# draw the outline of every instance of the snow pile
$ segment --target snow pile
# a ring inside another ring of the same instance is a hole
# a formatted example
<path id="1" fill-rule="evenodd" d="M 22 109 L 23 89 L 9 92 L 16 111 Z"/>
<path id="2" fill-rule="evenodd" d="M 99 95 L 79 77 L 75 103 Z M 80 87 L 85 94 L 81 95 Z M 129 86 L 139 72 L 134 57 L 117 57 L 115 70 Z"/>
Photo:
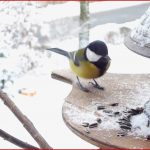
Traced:
<path id="1" fill-rule="evenodd" d="M 139 22 L 137 26 L 131 33 L 131 38 L 141 46 L 143 47 L 145 46 L 150 47 L 150 6 L 149 8 L 139 20 Z"/>
<path id="2" fill-rule="evenodd" d="M 131 119 L 132 129 L 133 127 L 132 131 L 133 132 L 129 134 L 139 137 L 145 137 L 145 138 L 149 135 L 150 135 L 149 125 L 148 127 L 147 125 L 148 121 L 148 117 L 143 113 L 142 114 L 135 116 Z"/>

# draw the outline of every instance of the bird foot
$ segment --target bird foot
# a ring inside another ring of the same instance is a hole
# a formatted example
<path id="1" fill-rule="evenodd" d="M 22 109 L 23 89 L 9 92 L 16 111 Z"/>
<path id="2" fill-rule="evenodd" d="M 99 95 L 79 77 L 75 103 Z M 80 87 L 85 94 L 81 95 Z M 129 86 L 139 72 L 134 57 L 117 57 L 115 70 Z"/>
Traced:
<path id="1" fill-rule="evenodd" d="M 97 82 L 93 83 L 94 82 L 88 82 L 94 86 L 92 87 L 99 89 L 100 90 L 104 90 L 104 87 L 100 86 Z"/>
<path id="2" fill-rule="evenodd" d="M 90 91 L 86 88 L 82 86 L 78 83 L 77 84 L 80 89 L 81 90 L 85 92 L 89 92 Z"/>

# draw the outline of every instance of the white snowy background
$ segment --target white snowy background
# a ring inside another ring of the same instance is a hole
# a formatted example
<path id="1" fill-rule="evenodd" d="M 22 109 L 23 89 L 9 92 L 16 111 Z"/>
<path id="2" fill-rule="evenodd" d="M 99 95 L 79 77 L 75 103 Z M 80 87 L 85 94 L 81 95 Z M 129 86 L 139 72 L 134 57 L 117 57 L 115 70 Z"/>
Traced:
<path id="1" fill-rule="evenodd" d="M 78 49 L 78 38 L 73 35 L 80 30 L 80 26 L 64 37 L 63 39 L 62 32 L 58 26 L 56 34 L 53 29 L 48 25 L 57 19 L 75 16 L 79 15 L 79 2 L 66 2 L 68 3 L 54 5 L 45 3 L 30 2 L 0 2 L 0 78 L 0 85 L 4 91 L 8 93 L 9 95 L 26 116 L 28 116 L 35 126 L 47 141 L 53 148 L 96 148 L 96 147 L 82 140 L 71 132 L 66 126 L 62 120 L 61 111 L 64 100 L 71 90 L 71 86 L 52 79 L 50 75 L 52 70 L 61 69 L 69 69 L 68 62 L 64 57 L 45 51 L 45 47 L 59 47 L 69 51 Z M 133 29 L 139 20 L 134 20 L 131 22 L 127 22 L 122 24 L 110 23 L 96 26 L 90 30 L 90 41 L 96 40 L 98 39 L 103 40 L 108 43 L 109 54 L 112 60 L 112 64 L 108 72 L 119 73 L 150 73 L 150 59 L 143 57 L 132 52 L 125 47 L 123 43 L 123 40 L 126 35 L 120 32 L 122 28 L 125 29 L 125 33 L 129 29 Z M 37 146 L 36 142 L 31 137 L 26 131 L 21 124 L 0 100 L 0 115 L 1 121 L 0 128 L 22 140 L 34 145 Z M 90 4 L 90 14 L 100 12 L 142 4 L 147 2 L 129 2 L 131 1 L 123 2 L 96 2 Z M 14 145 L 9 143 L 1 138 L 0 139 L 0 148 L 19 148 Z M 18 93 L 21 89 L 25 89 L 29 92 L 34 92 L 35 96 L 25 96 Z M 3 80 L 5 83 L 5 87 L 3 88 Z M 62 30 L 68 31 L 67 27 Z"/>

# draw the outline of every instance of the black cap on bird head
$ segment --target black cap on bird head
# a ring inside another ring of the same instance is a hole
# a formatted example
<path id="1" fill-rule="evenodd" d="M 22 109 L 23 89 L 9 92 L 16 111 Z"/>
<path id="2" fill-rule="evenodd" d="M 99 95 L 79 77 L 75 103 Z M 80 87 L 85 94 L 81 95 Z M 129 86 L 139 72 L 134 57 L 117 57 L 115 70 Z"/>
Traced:
<path id="1" fill-rule="evenodd" d="M 88 48 L 89 49 L 95 53 L 99 55 L 104 56 L 108 55 L 108 50 L 106 44 L 102 41 L 96 40 L 98 41 L 94 41 L 89 44 L 86 48 L 87 49 Z"/>
<path id="2" fill-rule="evenodd" d="M 104 71 L 105 70 L 107 65 L 110 60 L 110 57 L 108 55 L 108 50 L 106 44 L 103 42 L 98 40 L 93 42 L 92 42 L 86 47 L 85 52 L 86 59 L 95 65 L 99 68 Z"/>

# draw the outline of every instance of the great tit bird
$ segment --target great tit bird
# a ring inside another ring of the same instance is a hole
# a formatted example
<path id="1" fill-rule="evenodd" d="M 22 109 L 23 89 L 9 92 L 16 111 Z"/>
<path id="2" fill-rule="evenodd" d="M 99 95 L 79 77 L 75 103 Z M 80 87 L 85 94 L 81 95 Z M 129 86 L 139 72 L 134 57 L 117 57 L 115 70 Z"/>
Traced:
<path id="1" fill-rule="evenodd" d="M 92 83 L 94 87 L 99 89 L 104 90 L 104 88 L 99 85 L 96 81 L 95 78 L 97 78 L 105 74 L 110 65 L 111 60 L 109 56 L 108 55 L 108 50 L 106 44 L 103 42 L 98 40 L 92 42 L 84 48 L 80 49 L 76 51 L 68 52 L 64 50 L 57 48 L 52 48 L 46 49 L 57 53 L 58 53 L 67 57 L 69 60 L 70 65 L 71 69 L 76 75 L 78 83 L 78 85 L 80 88 L 82 90 L 86 92 L 90 91 L 87 88 L 83 87 L 79 79 L 79 77 L 81 77 L 87 79 L 93 79 L 94 83 L 93 82 L 89 82 Z"/>

